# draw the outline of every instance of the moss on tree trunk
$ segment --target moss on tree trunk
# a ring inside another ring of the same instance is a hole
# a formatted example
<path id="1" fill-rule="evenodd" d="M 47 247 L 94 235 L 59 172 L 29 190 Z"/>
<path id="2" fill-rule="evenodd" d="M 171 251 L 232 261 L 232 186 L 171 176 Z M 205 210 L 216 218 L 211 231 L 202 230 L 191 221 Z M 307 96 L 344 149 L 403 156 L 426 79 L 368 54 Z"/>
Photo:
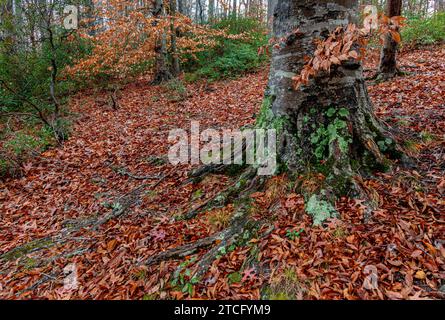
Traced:
<path id="1" fill-rule="evenodd" d="M 299 74 L 305 63 L 305 56 L 312 56 L 315 49 L 314 38 L 325 38 L 336 28 L 356 21 L 356 1 L 322 1 L 318 0 L 290 1 L 279 1 L 275 10 L 274 35 L 277 39 L 284 39 L 280 46 L 274 48 L 268 87 L 265 97 L 265 102 L 257 122 L 257 126 L 275 128 L 279 125 L 279 143 L 278 148 L 279 160 L 289 171 L 308 176 L 314 173 L 322 173 L 325 178 L 316 185 L 310 185 L 302 189 L 307 199 L 307 211 L 313 215 L 317 224 L 334 213 L 332 205 L 334 199 L 340 195 L 350 194 L 361 195 L 354 178 L 357 175 L 363 175 L 390 166 L 391 162 L 386 155 L 397 156 L 398 147 L 391 133 L 374 115 L 372 104 L 368 96 L 360 62 L 349 60 L 340 66 L 332 67 L 330 72 L 320 73 L 306 85 L 294 91 L 292 77 Z"/>

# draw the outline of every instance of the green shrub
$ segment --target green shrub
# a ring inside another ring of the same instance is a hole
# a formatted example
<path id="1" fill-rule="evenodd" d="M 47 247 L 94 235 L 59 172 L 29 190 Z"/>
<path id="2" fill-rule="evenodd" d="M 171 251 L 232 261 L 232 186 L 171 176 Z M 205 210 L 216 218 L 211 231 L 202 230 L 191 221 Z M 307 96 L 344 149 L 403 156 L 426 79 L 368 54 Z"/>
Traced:
<path id="1" fill-rule="evenodd" d="M 176 78 L 171 80 L 164 84 L 164 88 L 168 91 L 168 100 L 173 101 L 183 101 L 187 96 L 187 90 L 182 81 Z"/>
<path id="2" fill-rule="evenodd" d="M 257 20 L 245 18 L 228 18 L 211 25 L 211 28 L 220 29 L 224 29 L 229 35 L 242 35 L 242 39 L 229 39 L 226 37 L 220 37 L 216 39 L 218 43 L 215 47 L 196 54 L 196 59 L 190 59 L 190 62 L 183 67 L 187 73 L 185 77 L 185 81 L 194 81 L 200 78 L 206 78 L 210 80 L 216 80 L 226 78 L 233 78 L 255 70 L 262 66 L 268 58 L 264 55 L 258 55 L 258 48 L 267 44 L 267 33 L 265 27 Z"/>
<path id="3" fill-rule="evenodd" d="M 8 175 L 12 175 L 14 166 L 12 162 L 11 164 L 11 161 L 5 158 L 3 158 L 0 154 L 0 178 Z"/>
<path id="4" fill-rule="evenodd" d="M 403 43 L 411 45 L 426 45 L 445 41 L 445 13 L 443 12 L 434 15 L 430 18 L 426 18 L 412 17 L 407 20 L 407 25 L 403 27 L 401 31 Z"/>
<path id="5" fill-rule="evenodd" d="M 55 137 L 53 129 L 45 126 L 38 128 L 33 128 L 26 132 L 24 131 L 17 131 L 9 133 L 5 138 L 5 141 L 0 149 L 0 178 L 10 175 L 13 176 L 20 172 L 20 166 L 35 155 L 40 153 L 55 144 Z"/>
<path id="6" fill-rule="evenodd" d="M 252 71 L 260 67 L 264 61 L 263 56 L 259 56 L 256 48 L 249 44 L 241 43 L 230 43 L 224 47 L 225 51 L 223 55 L 215 58 L 212 62 L 196 71 L 197 76 L 201 78 L 208 78 L 211 80 L 215 80 L 223 78 L 232 78 L 246 73 L 247 72 Z"/>

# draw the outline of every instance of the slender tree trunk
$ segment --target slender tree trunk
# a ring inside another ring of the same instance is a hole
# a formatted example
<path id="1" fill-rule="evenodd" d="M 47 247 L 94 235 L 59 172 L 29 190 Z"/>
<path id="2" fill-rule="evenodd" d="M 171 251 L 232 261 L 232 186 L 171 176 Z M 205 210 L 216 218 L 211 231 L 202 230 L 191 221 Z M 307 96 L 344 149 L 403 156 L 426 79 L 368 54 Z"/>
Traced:
<path id="1" fill-rule="evenodd" d="M 268 86 L 262 110 L 257 121 L 257 126 L 265 128 L 277 128 L 279 138 L 278 149 L 279 159 L 284 168 L 303 176 L 321 173 L 325 177 L 318 183 L 312 183 L 309 187 L 302 183 L 302 191 L 308 198 L 312 206 L 309 206 L 308 212 L 317 215 L 309 209 L 316 205 L 327 208 L 325 214 L 335 212 L 329 205 L 336 197 L 354 191 L 360 194 L 361 190 L 353 178 L 360 173 L 367 174 L 376 169 L 391 164 L 383 152 L 396 156 L 396 144 L 390 133 L 378 120 L 373 113 L 373 108 L 367 92 L 360 62 L 353 60 L 347 61 L 340 66 L 332 67 L 330 73 L 320 73 L 306 85 L 294 91 L 292 77 L 299 74 L 306 62 L 305 57 L 312 56 L 315 50 L 314 40 L 319 37 L 323 38 L 335 29 L 357 21 L 357 1 L 349 0 L 303 0 L 299 1 L 287 0 L 280 0 L 275 8 L 273 30 L 273 34 L 276 39 L 285 39 L 281 47 L 274 47 Z M 324 219 L 322 215 L 313 218 L 318 222 Z M 295 34 L 297 28 L 301 33 Z"/>
<path id="2" fill-rule="evenodd" d="M 213 21 L 215 12 L 215 0 L 209 0 L 209 7 L 208 11 L 209 21 Z"/>
<path id="3" fill-rule="evenodd" d="M 199 19 L 199 0 L 195 0 L 195 22 L 198 23 Z"/>
<path id="4" fill-rule="evenodd" d="M 178 10 L 180 14 L 186 15 L 185 7 L 184 6 L 184 1 L 186 0 L 178 0 Z"/>
<path id="5" fill-rule="evenodd" d="M 237 14 L 237 0 L 233 0 L 232 10 L 232 14 L 233 18 L 236 18 Z"/>
<path id="6" fill-rule="evenodd" d="M 443 0 L 436 0 L 435 3 L 435 12 L 441 12 L 445 11 L 445 1 Z"/>
<path id="7" fill-rule="evenodd" d="M 152 82 L 152 84 L 157 84 L 168 81 L 173 78 L 173 77 L 169 70 L 168 64 L 167 41 L 167 37 L 166 32 L 163 32 L 156 42 L 155 50 L 156 54 L 155 62 L 154 75 Z M 163 0 L 156 0 L 152 12 L 153 16 L 157 18 L 162 18 L 165 14 L 165 9 L 163 4 Z"/>
<path id="8" fill-rule="evenodd" d="M 176 14 L 176 0 L 169 0 L 171 20 L 170 30 L 171 34 L 171 44 L 172 66 L 172 70 L 171 72 L 173 76 L 178 76 L 180 72 L 180 68 L 176 39 L 176 29 L 174 23 L 174 18 Z"/>
<path id="9" fill-rule="evenodd" d="M 398 71 L 396 58 L 398 49 L 398 44 L 393 38 L 390 33 L 385 36 L 384 44 L 381 51 L 379 70 L 380 77 L 384 79 L 388 79 L 393 77 L 397 75 Z M 387 4 L 386 14 L 388 17 L 401 16 L 402 0 L 388 0 Z"/>
<path id="10" fill-rule="evenodd" d="M 15 26 L 14 19 L 14 4 L 12 0 L 7 0 L 0 3 L 1 11 L 0 16 L 0 20 L 2 24 L 2 28 L 0 30 L 1 34 L 0 35 L 0 39 L 6 46 L 6 52 L 12 55 L 16 49 L 16 40 L 14 26 Z"/>

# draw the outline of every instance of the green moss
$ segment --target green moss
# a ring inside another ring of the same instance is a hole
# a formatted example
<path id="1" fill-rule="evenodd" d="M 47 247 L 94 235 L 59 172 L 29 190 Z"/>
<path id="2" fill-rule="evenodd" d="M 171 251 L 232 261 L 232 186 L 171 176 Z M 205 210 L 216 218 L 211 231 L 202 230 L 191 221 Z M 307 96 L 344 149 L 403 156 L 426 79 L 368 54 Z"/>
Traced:
<path id="1" fill-rule="evenodd" d="M 271 110 L 272 104 L 272 96 L 265 96 L 263 100 L 262 105 L 259 112 L 256 123 L 256 126 L 260 128 L 265 128 L 267 127 L 274 116 L 272 109 Z"/>
<path id="2" fill-rule="evenodd" d="M 272 300 L 292 300 L 292 297 L 287 294 L 289 293 L 283 292 L 273 292 L 272 294 L 271 292 L 269 299 Z"/>
<path id="3" fill-rule="evenodd" d="M 429 143 L 433 141 L 434 139 L 434 135 L 427 131 L 422 131 L 420 134 L 420 136 L 421 140 L 425 143 Z"/>
<path id="4" fill-rule="evenodd" d="M 20 258 L 33 251 L 36 249 L 40 249 L 53 246 L 54 244 L 55 243 L 50 240 L 46 239 L 43 239 L 39 240 L 35 240 L 16 248 L 9 251 L 0 256 L 0 261 L 3 260 L 9 261 L 14 260 Z"/>
<path id="5" fill-rule="evenodd" d="M 237 283 L 241 282 L 242 278 L 242 276 L 240 272 L 234 272 L 232 273 L 231 273 L 227 276 L 229 284 Z"/>
<path id="6" fill-rule="evenodd" d="M 334 231 L 333 233 L 333 237 L 336 238 L 340 239 L 345 238 L 348 234 L 348 233 L 345 229 L 341 227 L 337 227 Z"/>
<path id="7" fill-rule="evenodd" d="M 27 270 L 31 270 L 38 266 L 38 260 L 29 257 L 25 257 L 24 260 L 23 264 L 25 269 Z"/>
<path id="8" fill-rule="evenodd" d="M 289 300 L 296 299 L 297 295 L 301 294 L 305 292 L 304 283 L 299 279 L 295 269 L 291 268 L 287 268 L 281 271 L 275 275 L 270 281 L 270 285 L 264 291 L 262 295 L 263 299 L 272 300 Z"/>

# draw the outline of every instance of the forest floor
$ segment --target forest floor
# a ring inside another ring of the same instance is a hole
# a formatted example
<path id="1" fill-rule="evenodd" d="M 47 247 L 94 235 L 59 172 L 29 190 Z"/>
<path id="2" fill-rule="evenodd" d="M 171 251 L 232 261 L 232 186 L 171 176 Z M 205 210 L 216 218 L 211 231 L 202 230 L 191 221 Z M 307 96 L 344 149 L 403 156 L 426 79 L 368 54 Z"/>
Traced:
<path id="1" fill-rule="evenodd" d="M 0 298 L 99 299 L 179 299 L 184 298 L 219 299 L 300 298 L 313 299 L 445 299 L 445 45 L 402 52 L 399 64 L 408 74 L 388 82 L 368 85 L 379 118 L 400 129 L 403 143 L 409 149 L 414 165 L 406 168 L 396 164 L 391 172 L 377 174 L 362 183 L 378 206 L 369 222 L 363 223 L 364 204 L 362 200 L 343 198 L 336 203 L 341 217 L 330 220 L 326 228 L 313 227 L 310 217 L 304 213 L 303 197 L 293 191 L 292 183 L 283 175 L 270 179 L 264 191 L 254 193 L 251 214 L 264 225 L 244 243 L 232 246 L 221 252 L 201 282 L 196 284 L 188 277 L 198 258 L 208 251 L 205 247 L 193 255 L 146 266 L 145 261 L 155 254 L 211 235 L 227 226 L 233 213 L 233 205 L 201 213 L 191 220 L 179 219 L 183 214 L 203 203 L 228 186 L 236 178 L 218 175 L 209 176 L 199 183 L 186 183 L 190 165 L 173 166 L 166 161 L 169 129 L 182 128 L 189 129 L 191 120 L 200 121 L 201 128 L 237 128 L 255 122 L 254 115 L 259 109 L 267 79 L 267 69 L 238 79 L 207 84 L 203 82 L 186 85 L 186 93 L 163 86 L 151 87 L 146 79 L 128 85 L 121 91 L 120 108 L 115 111 L 104 102 L 106 95 L 92 91 L 79 94 L 71 99 L 71 110 L 77 118 L 72 137 L 61 147 L 50 149 L 28 163 L 22 177 L 0 182 Z M 367 69 L 375 68 L 376 54 L 364 64 Z"/>

